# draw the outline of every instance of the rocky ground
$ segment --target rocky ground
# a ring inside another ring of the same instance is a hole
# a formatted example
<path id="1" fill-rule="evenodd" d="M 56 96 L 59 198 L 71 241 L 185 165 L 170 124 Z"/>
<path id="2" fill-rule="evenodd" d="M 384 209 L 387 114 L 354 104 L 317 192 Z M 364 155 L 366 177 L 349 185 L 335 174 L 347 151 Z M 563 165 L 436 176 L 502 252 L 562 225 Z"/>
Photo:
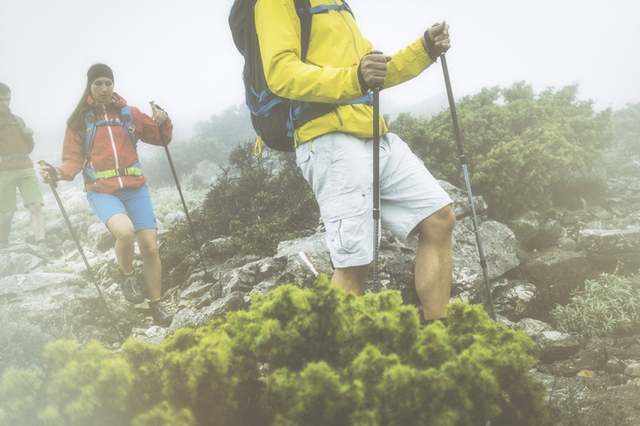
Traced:
<path id="1" fill-rule="evenodd" d="M 531 211 L 509 225 L 486 219 L 486 203 L 478 196 L 475 201 L 498 321 L 510 327 L 524 330 L 540 347 L 540 361 L 530 373 L 549 386 L 549 405 L 569 416 L 578 416 L 586 422 L 565 424 L 616 424 L 623 419 L 629 424 L 640 424 L 640 334 L 629 333 L 613 338 L 593 339 L 580 343 L 572 336 L 554 329 L 549 311 L 557 304 L 568 303 L 572 291 L 603 272 L 621 274 L 637 272 L 640 261 L 640 177 L 617 177 L 608 179 L 605 194 L 597 203 L 581 202 L 572 209 L 558 209 L 548 218 Z M 101 224 L 72 217 L 99 286 L 108 301 L 119 310 L 116 315 L 120 324 L 125 323 L 133 336 L 156 344 L 180 327 L 198 327 L 230 311 L 247 308 L 252 292 L 265 293 L 284 282 L 304 286 L 312 283 L 317 273 L 333 273 L 321 226 L 309 237 L 280 243 L 277 254 L 268 258 L 231 256 L 228 239 L 206 241 L 202 247 L 206 263 L 206 274 L 196 257 L 184 259 L 171 247 L 161 244 L 165 275 L 179 284 L 166 290 L 165 299 L 176 314 L 172 325 L 166 329 L 152 325 L 146 303 L 133 308 L 124 301 L 115 282 L 116 269 L 111 237 Z M 116 350 L 122 343 L 106 318 L 99 313 L 102 308 L 94 283 L 90 281 L 83 261 L 61 220 L 47 224 L 47 231 L 54 243 L 45 248 L 15 241 L 0 252 L 0 321 L 24 321 L 38 325 L 53 337 L 72 337 L 82 341 L 97 339 Z M 465 192 L 443 182 L 455 200 L 454 206 L 458 219 L 453 242 L 454 269 L 452 298 L 472 303 L 489 303 L 477 252 L 474 229 Z M 417 304 L 417 296 L 413 287 L 413 260 L 417 243 L 400 241 L 384 232 L 380 249 L 380 280 L 383 288 L 399 291 L 406 303 Z M 634 166 L 640 165 L 639 159 L 625 159 Z M 607 417 L 609 423 L 597 423 L 599 416 Z M 169 220 L 181 220 L 179 211 Z"/>

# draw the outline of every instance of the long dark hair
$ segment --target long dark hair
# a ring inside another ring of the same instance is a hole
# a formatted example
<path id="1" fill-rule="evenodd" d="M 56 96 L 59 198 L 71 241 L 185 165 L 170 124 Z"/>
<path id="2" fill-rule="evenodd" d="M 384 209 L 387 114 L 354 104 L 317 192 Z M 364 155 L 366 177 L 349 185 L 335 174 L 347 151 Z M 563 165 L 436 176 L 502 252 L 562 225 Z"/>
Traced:
<path id="1" fill-rule="evenodd" d="M 84 92 L 78 104 L 73 112 L 67 121 L 67 126 L 72 130 L 80 131 L 84 131 L 86 114 L 90 111 L 91 107 L 87 100 L 89 95 L 91 94 L 91 83 L 89 82 L 86 87 Z"/>
<path id="2" fill-rule="evenodd" d="M 98 63 L 92 65 L 87 72 L 87 84 L 84 92 L 77 106 L 67 121 L 67 125 L 71 130 L 80 131 L 84 131 L 86 114 L 91 110 L 91 107 L 87 100 L 91 92 L 91 84 L 99 77 L 104 76 L 110 78 L 112 82 L 114 80 L 111 68 L 104 64 Z"/>

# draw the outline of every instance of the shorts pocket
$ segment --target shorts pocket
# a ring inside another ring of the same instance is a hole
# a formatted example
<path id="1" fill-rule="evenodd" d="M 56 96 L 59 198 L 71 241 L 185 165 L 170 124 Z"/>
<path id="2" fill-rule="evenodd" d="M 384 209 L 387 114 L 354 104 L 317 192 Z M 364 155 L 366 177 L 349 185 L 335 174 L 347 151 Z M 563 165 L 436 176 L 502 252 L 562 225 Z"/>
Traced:
<path id="1" fill-rule="evenodd" d="M 296 162 L 297 166 L 299 166 L 304 163 L 309 161 L 310 157 L 310 149 L 309 142 L 306 142 L 297 147 L 295 152 L 296 154 Z"/>
<path id="2" fill-rule="evenodd" d="M 367 227 L 370 223 L 367 219 L 366 215 L 370 212 L 369 205 L 370 197 L 365 193 L 360 191 L 339 196 L 326 201 L 321 206 L 321 212 L 327 235 L 327 240 L 332 246 L 334 250 L 342 250 L 343 252 L 350 253 L 355 249 L 360 241 L 366 239 L 367 231 Z"/>

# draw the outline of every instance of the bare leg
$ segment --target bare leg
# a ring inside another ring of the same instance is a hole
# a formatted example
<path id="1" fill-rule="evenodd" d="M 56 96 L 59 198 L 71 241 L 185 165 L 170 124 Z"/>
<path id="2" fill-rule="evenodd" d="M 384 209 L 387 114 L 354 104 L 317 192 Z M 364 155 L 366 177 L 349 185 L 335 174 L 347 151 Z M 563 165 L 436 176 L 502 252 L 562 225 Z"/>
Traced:
<path id="1" fill-rule="evenodd" d="M 371 270 L 372 263 L 366 265 L 343 268 L 336 268 L 331 281 L 336 284 L 345 291 L 352 292 L 359 296 L 363 295 L 365 281 Z"/>
<path id="2" fill-rule="evenodd" d="M 161 299 L 162 273 L 162 269 L 157 242 L 157 229 L 152 228 L 138 231 L 136 237 L 143 261 L 143 274 L 148 287 L 150 300 L 155 301 Z"/>
<path id="3" fill-rule="evenodd" d="M 15 212 L 0 212 L 0 242 L 4 241 L 8 241 L 9 236 L 11 227 L 11 223 L 14 213 Z"/>
<path id="4" fill-rule="evenodd" d="M 134 227 L 129 217 L 123 213 L 119 213 L 110 217 L 107 221 L 107 228 L 116 236 L 115 251 L 116 257 L 123 272 L 128 275 L 133 271 L 134 244 L 135 238 Z"/>
<path id="5" fill-rule="evenodd" d="M 455 222 L 455 214 L 449 205 L 447 206 L 422 221 L 417 227 L 419 235 L 419 241 L 415 264 L 415 286 L 423 308 L 424 319 L 436 319 L 443 318 L 446 313 L 446 306 L 449 302 L 450 297 L 452 274 L 452 259 L 451 238 Z"/>
<path id="6" fill-rule="evenodd" d="M 29 209 L 31 213 L 31 227 L 34 234 L 35 241 L 37 242 L 41 241 L 45 239 L 45 230 L 44 217 L 41 204 L 37 203 L 31 204 L 25 206 Z"/>

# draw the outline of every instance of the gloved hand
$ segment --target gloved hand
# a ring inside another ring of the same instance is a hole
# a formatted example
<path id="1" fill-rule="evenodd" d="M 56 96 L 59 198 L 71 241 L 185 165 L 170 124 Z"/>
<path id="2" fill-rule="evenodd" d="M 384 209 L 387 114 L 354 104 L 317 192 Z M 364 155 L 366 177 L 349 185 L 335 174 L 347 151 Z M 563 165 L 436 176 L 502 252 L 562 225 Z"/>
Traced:
<path id="1" fill-rule="evenodd" d="M 45 184 L 54 183 L 62 178 L 60 171 L 56 168 L 47 163 L 43 160 L 38 162 L 41 168 L 40 176 L 41 174 L 42 179 Z"/>
<path id="2" fill-rule="evenodd" d="M 387 63 L 392 60 L 391 56 L 382 55 L 382 52 L 374 50 L 362 58 L 358 70 L 358 77 L 363 94 L 365 93 L 370 89 L 376 87 L 382 88 L 386 79 Z"/>
<path id="3" fill-rule="evenodd" d="M 158 106 L 152 101 L 149 103 L 151 104 L 152 112 L 152 119 L 156 124 L 160 128 L 166 119 L 167 119 L 168 115 L 165 111 Z"/>
<path id="4" fill-rule="evenodd" d="M 423 45 L 430 57 L 434 60 L 451 47 L 449 35 L 449 25 L 446 24 L 446 20 L 441 23 L 436 23 L 423 34 Z"/>

